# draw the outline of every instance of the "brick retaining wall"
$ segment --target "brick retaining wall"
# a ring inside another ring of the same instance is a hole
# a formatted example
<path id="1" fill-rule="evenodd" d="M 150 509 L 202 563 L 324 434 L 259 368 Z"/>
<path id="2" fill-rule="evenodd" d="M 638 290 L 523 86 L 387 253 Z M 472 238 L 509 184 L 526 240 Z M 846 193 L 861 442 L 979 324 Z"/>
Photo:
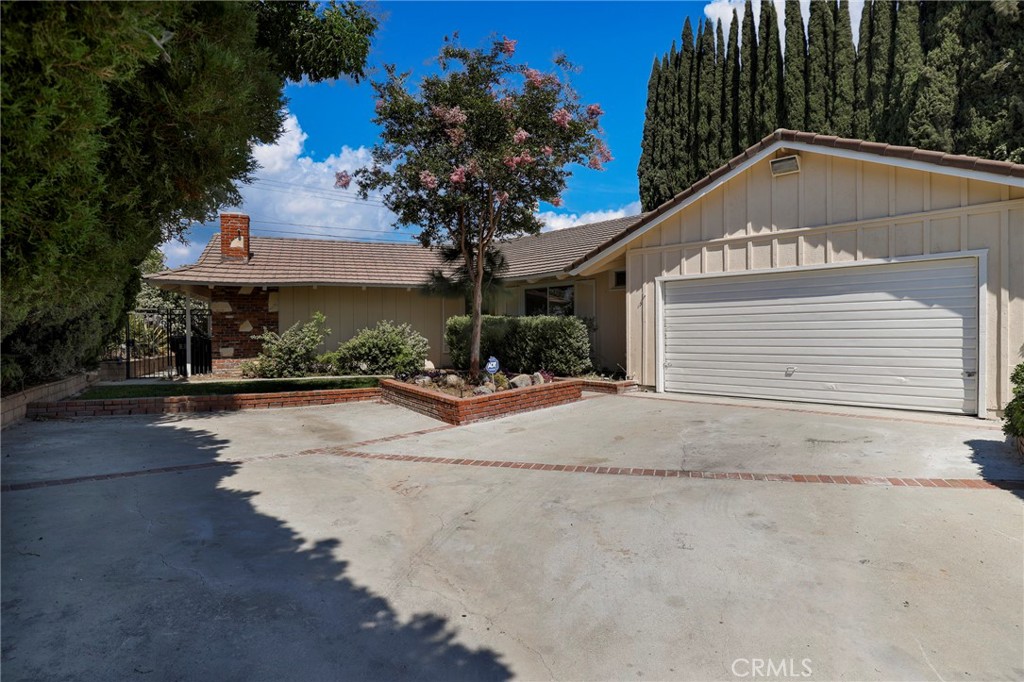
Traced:
<path id="1" fill-rule="evenodd" d="M 58 381 L 30 388 L 18 393 L 3 396 L 2 403 L 2 421 L 0 427 L 5 428 L 19 421 L 25 417 L 30 404 L 43 400 L 58 400 L 80 392 L 96 381 L 99 375 L 97 371 L 71 377 Z"/>
<path id="2" fill-rule="evenodd" d="M 582 396 L 582 380 L 569 380 L 503 391 L 489 395 L 460 398 L 394 380 L 386 379 L 381 382 L 381 393 L 384 400 L 448 423 L 458 425 L 578 401 Z"/>
<path id="3" fill-rule="evenodd" d="M 328 389 L 324 390 L 196 396 L 171 396 L 167 397 L 77 400 L 32 403 L 28 407 L 28 417 L 46 419 L 101 416 L 119 416 L 145 414 L 169 414 L 325 405 L 378 399 L 381 394 L 380 388 L 357 388 L 353 389 Z"/>
<path id="4" fill-rule="evenodd" d="M 638 385 L 636 381 L 632 380 L 609 381 L 593 379 L 573 379 L 556 377 L 553 381 L 582 381 L 583 390 L 611 394 L 622 394 L 638 390 Z"/>

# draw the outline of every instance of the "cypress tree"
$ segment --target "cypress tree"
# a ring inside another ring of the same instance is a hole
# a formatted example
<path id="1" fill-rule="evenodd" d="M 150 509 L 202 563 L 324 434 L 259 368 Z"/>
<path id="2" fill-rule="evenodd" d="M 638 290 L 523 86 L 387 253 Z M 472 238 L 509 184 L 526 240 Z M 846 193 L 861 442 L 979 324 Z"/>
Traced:
<path id="1" fill-rule="evenodd" d="M 655 129 L 655 153 L 653 159 L 655 186 L 655 205 L 659 205 L 672 196 L 672 183 L 669 175 L 671 166 L 669 162 L 671 138 L 671 132 L 669 128 L 671 117 L 671 102 L 667 101 L 666 94 L 671 90 L 671 56 L 674 51 L 674 42 L 672 52 L 663 55 L 660 67 L 661 74 L 656 101 L 655 117 L 658 123 Z"/>
<path id="2" fill-rule="evenodd" d="M 892 66 L 892 34 L 897 3 L 883 2 L 873 2 L 872 7 L 872 19 L 871 39 L 868 49 L 868 76 L 866 96 L 866 102 L 868 109 L 868 129 L 863 133 L 866 139 L 877 140 L 884 140 L 887 130 L 887 122 Z"/>
<path id="3" fill-rule="evenodd" d="M 757 87 L 757 42 L 751 0 L 745 0 L 742 27 L 740 60 L 741 64 L 740 74 L 739 113 L 739 120 L 740 148 L 745 149 L 757 141 L 754 122 L 755 106 L 755 99 Z"/>
<path id="4" fill-rule="evenodd" d="M 722 160 L 730 158 L 732 149 L 731 130 L 732 126 L 731 121 L 730 77 L 727 59 L 726 48 L 722 23 L 720 19 L 716 22 L 716 69 L 719 80 L 717 88 L 719 96 L 719 127 L 720 135 L 718 151 L 719 166 Z"/>
<path id="5" fill-rule="evenodd" d="M 891 144 L 906 145 L 908 138 L 908 124 L 917 94 L 917 85 L 923 65 L 923 58 L 919 22 L 919 6 L 917 0 L 900 0 L 893 30 L 894 36 L 892 46 L 893 56 L 891 82 L 888 96 L 889 108 L 886 124 L 885 141 Z"/>
<path id="6" fill-rule="evenodd" d="M 853 136 L 857 138 L 868 138 L 870 129 L 870 120 L 868 99 L 869 83 L 869 47 L 872 35 L 872 24 L 873 2 L 867 0 L 863 6 L 859 30 L 858 46 L 855 63 L 854 80 Z"/>
<path id="7" fill-rule="evenodd" d="M 786 0 L 784 18 L 786 31 L 784 65 L 784 115 L 781 123 L 786 127 L 799 130 L 807 129 L 805 113 L 806 109 L 807 90 L 806 73 L 807 66 L 806 41 L 799 0 Z"/>
<path id="8" fill-rule="evenodd" d="M 703 23 L 698 33 L 698 54 L 699 68 L 697 80 L 697 107 L 698 113 L 697 136 L 698 145 L 696 174 L 699 178 L 712 170 L 718 160 L 718 140 L 720 131 L 719 102 L 717 87 L 720 80 L 716 71 L 714 37 L 710 20 Z"/>
<path id="9" fill-rule="evenodd" d="M 648 84 L 644 126 L 641 144 L 641 154 L 637 171 L 641 204 L 644 211 L 650 210 L 658 205 L 654 162 L 656 129 L 661 123 L 657 117 L 656 112 L 660 70 L 660 59 L 654 58 Z"/>
<path id="10" fill-rule="evenodd" d="M 679 119 L 678 123 L 681 127 L 679 154 L 680 159 L 676 173 L 675 187 L 677 192 L 690 185 L 695 179 L 694 162 L 691 152 L 695 130 L 693 115 L 693 85 L 695 45 L 692 27 L 688 16 L 683 24 L 680 65 L 676 74 L 677 84 L 677 100 L 679 104 Z"/>
<path id="11" fill-rule="evenodd" d="M 828 2 L 811 2 L 808 32 L 807 106 L 806 119 L 809 132 L 826 134 L 830 132 L 831 106 L 833 99 L 834 85 L 832 81 L 831 57 L 834 41 L 834 30 L 832 9 Z"/>
<path id="12" fill-rule="evenodd" d="M 963 53 L 959 33 L 963 17 L 963 5 L 959 3 L 929 3 L 930 7 L 930 20 L 935 23 L 926 32 L 930 48 L 918 82 L 919 93 L 908 121 L 907 144 L 933 150 L 953 152 L 953 122 L 957 107 L 958 91 L 957 77 Z"/>
<path id="13" fill-rule="evenodd" d="M 829 130 L 832 134 L 849 137 L 853 134 L 854 88 L 855 54 L 849 8 L 849 0 L 841 0 L 836 7 L 834 41 L 834 49 L 832 53 L 832 81 L 833 85 L 830 122 Z"/>
<path id="14" fill-rule="evenodd" d="M 756 105 L 757 109 L 755 140 L 763 137 L 777 128 L 779 123 L 779 98 L 783 88 L 782 77 L 782 60 L 776 12 L 772 1 L 762 1 L 761 6 L 760 27 L 758 45 L 758 75 Z"/>
<path id="15" fill-rule="evenodd" d="M 739 24 L 737 12 L 734 8 L 730 27 L 729 42 L 727 56 L 728 63 L 727 74 L 729 93 L 729 101 L 730 115 L 728 123 L 730 131 L 730 138 L 731 148 L 727 156 L 731 158 L 741 151 L 740 121 L 739 108 L 741 73 L 739 50 Z"/>
<path id="16" fill-rule="evenodd" d="M 676 76 L 680 67 L 680 56 L 673 41 L 668 57 L 668 76 L 663 80 L 659 98 L 664 104 L 662 123 L 662 153 L 659 165 L 664 178 L 665 190 L 668 196 L 674 195 L 678 187 L 677 183 L 680 164 L 685 157 L 685 150 L 680 145 L 680 139 L 685 133 L 684 122 L 677 99 L 678 80 Z"/>

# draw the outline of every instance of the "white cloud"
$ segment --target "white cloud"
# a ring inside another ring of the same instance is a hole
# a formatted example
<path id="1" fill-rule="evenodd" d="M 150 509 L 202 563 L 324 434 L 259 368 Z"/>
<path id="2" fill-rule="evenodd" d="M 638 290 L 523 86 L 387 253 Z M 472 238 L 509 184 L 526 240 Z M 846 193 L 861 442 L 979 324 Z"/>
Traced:
<path id="1" fill-rule="evenodd" d="M 575 226 L 619 218 L 638 214 L 642 211 L 639 200 L 616 209 L 602 210 L 585 212 L 580 214 L 574 213 L 565 214 L 549 211 L 538 213 L 538 217 L 545 225 L 542 231 L 553 231 Z"/>
<path id="2" fill-rule="evenodd" d="M 206 241 L 191 240 L 186 243 L 174 241 L 161 244 L 159 248 L 164 255 L 166 264 L 171 267 L 177 267 L 184 264 L 188 264 L 196 262 L 206 245 Z"/>
<path id="3" fill-rule="evenodd" d="M 744 14 L 744 0 L 713 0 L 704 7 L 704 15 L 713 22 L 721 20 L 727 41 L 729 37 L 729 29 L 733 11 L 736 10 L 741 26 Z M 864 6 L 864 0 L 850 0 L 851 23 L 854 41 L 855 45 L 859 43 L 859 28 L 861 16 Z M 775 6 L 782 50 L 785 50 L 785 28 L 784 24 L 785 10 L 785 0 L 772 0 Z M 811 0 L 800 0 L 801 14 L 806 31 L 809 19 Z M 752 0 L 753 19 L 756 28 L 760 31 L 760 16 L 761 0 Z M 737 39 L 742 43 L 742 35 Z"/>

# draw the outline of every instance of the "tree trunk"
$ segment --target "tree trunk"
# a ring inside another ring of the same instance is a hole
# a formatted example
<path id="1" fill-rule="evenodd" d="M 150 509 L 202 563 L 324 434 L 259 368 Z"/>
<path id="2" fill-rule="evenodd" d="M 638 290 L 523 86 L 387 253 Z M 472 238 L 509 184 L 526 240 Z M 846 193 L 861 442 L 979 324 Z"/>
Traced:
<path id="1" fill-rule="evenodd" d="M 472 326 L 470 348 L 470 381 L 477 381 L 480 373 L 480 350 L 482 330 L 482 305 L 483 267 L 484 259 L 478 252 L 473 270 L 473 279 Z"/>

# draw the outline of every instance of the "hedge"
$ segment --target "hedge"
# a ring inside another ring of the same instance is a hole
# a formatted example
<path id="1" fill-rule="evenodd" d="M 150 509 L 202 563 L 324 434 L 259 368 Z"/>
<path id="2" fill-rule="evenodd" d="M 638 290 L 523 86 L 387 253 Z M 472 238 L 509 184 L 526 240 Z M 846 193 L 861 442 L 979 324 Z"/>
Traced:
<path id="1" fill-rule="evenodd" d="M 505 317 L 484 315 L 483 319 L 480 355 L 483 363 L 490 356 L 497 357 L 503 369 L 512 372 L 531 372 L 546 370 L 558 376 L 577 376 L 591 370 L 589 334 L 585 323 L 577 317 L 557 316 Z M 458 369 L 468 369 L 471 326 L 471 316 L 457 316 L 447 320 L 445 335 L 452 364 Z"/>
<path id="2" fill-rule="evenodd" d="M 1011 376 L 1014 397 L 1006 406 L 1004 410 L 1004 422 L 1003 429 L 1006 434 L 1011 436 L 1024 437 L 1024 363 L 1020 363 L 1016 367 Z"/>

